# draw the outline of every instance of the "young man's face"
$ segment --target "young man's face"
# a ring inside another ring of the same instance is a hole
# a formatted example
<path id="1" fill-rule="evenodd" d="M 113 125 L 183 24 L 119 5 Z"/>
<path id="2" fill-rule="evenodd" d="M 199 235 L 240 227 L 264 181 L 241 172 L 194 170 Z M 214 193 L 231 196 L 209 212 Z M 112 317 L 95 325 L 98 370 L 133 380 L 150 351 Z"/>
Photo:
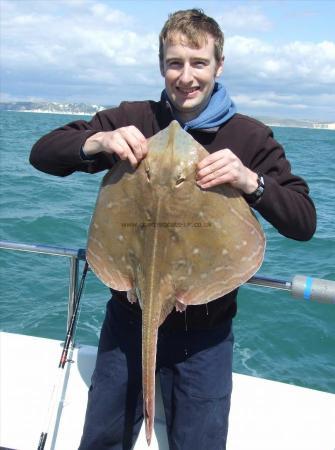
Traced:
<path id="1" fill-rule="evenodd" d="M 216 60 L 214 54 L 214 39 L 211 35 L 207 35 L 207 41 L 199 49 L 188 47 L 186 38 L 181 35 L 172 43 L 165 43 L 164 47 L 163 60 L 161 64 L 161 72 L 165 79 L 165 86 L 169 98 L 178 113 L 179 119 L 185 122 L 193 119 L 198 116 L 203 109 L 207 106 L 215 84 L 215 78 L 221 74 L 223 69 L 223 59 L 219 64 Z"/>

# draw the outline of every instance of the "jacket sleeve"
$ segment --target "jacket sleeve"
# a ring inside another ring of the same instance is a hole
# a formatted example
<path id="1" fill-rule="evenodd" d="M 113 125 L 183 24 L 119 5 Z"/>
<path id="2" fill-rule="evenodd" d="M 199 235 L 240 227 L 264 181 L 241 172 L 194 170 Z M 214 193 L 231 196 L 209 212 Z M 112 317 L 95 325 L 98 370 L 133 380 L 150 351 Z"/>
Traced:
<path id="1" fill-rule="evenodd" d="M 62 176 L 66 176 L 76 171 L 95 173 L 110 168 L 116 162 L 117 158 L 113 155 L 102 153 L 97 154 L 94 159 L 87 160 L 82 158 L 80 154 L 81 149 L 88 137 L 100 131 L 110 131 L 118 127 L 113 124 L 113 114 L 110 114 L 111 118 L 105 114 L 97 113 L 90 122 L 81 120 L 70 123 L 47 134 L 38 140 L 32 148 L 30 156 L 30 163 L 37 169 L 52 175 Z"/>
<path id="2" fill-rule="evenodd" d="M 305 181 L 301 178 L 292 174 L 289 161 L 286 159 L 284 150 L 280 144 L 273 138 L 273 134 L 270 128 L 266 127 L 265 130 L 266 135 L 261 146 L 261 151 L 257 152 L 250 162 L 250 168 L 256 172 L 263 175 L 265 187 L 261 200 L 253 207 L 284 236 L 298 240 L 310 240 L 314 233 L 316 228 L 316 211 L 312 200 L 309 195 L 309 188 Z"/>

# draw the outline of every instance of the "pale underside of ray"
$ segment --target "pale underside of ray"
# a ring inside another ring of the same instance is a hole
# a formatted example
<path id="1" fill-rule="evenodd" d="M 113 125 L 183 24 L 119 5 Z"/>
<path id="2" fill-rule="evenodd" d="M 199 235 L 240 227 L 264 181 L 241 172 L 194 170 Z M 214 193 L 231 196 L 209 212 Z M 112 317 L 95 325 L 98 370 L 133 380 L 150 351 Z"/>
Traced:
<path id="1" fill-rule="evenodd" d="M 143 334 L 142 339 L 144 400 L 148 442 L 151 435 L 153 415 L 154 381 L 157 329 L 176 304 L 195 305 L 206 303 L 228 293 L 248 280 L 259 268 L 263 260 L 265 240 L 261 227 L 240 193 L 225 184 L 209 190 L 200 189 L 195 182 L 196 164 L 209 153 L 187 133 L 183 131 L 177 122 L 173 121 L 169 127 L 149 139 L 149 154 L 134 171 L 127 162 L 120 162 L 104 176 L 90 228 L 87 253 L 89 264 L 100 280 L 108 286 L 118 290 L 128 291 L 134 288 L 140 300 L 143 312 Z"/>

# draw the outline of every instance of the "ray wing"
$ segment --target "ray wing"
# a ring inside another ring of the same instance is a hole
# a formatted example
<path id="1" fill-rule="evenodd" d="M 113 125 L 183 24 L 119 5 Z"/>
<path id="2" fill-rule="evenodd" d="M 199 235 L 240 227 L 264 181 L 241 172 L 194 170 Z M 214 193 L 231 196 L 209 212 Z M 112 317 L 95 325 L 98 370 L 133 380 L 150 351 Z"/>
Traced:
<path id="1" fill-rule="evenodd" d="M 144 171 L 134 171 L 128 163 L 122 161 L 106 174 L 103 180 L 90 226 L 87 249 L 87 258 L 91 267 L 101 281 L 108 286 L 121 291 L 129 290 L 134 287 L 135 275 L 135 267 L 139 264 L 143 246 L 143 224 L 148 220 L 143 205 L 143 197 L 148 196 L 144 189 L 148 186 L 142 183 L 141 177 L 145 175 Z"/>

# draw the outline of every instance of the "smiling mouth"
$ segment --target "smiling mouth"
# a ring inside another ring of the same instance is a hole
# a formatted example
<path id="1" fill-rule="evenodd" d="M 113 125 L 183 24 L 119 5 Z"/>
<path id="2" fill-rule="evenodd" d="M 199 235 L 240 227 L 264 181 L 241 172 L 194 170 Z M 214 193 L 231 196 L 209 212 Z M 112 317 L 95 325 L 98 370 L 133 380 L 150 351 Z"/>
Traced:
<path id="1" fill-rule="evenodd" d="M 185 88 L 177 87 L 177 89 L 181 94 L 188 95 L 198 91 L 199 89 L 199 87 Z"/>

